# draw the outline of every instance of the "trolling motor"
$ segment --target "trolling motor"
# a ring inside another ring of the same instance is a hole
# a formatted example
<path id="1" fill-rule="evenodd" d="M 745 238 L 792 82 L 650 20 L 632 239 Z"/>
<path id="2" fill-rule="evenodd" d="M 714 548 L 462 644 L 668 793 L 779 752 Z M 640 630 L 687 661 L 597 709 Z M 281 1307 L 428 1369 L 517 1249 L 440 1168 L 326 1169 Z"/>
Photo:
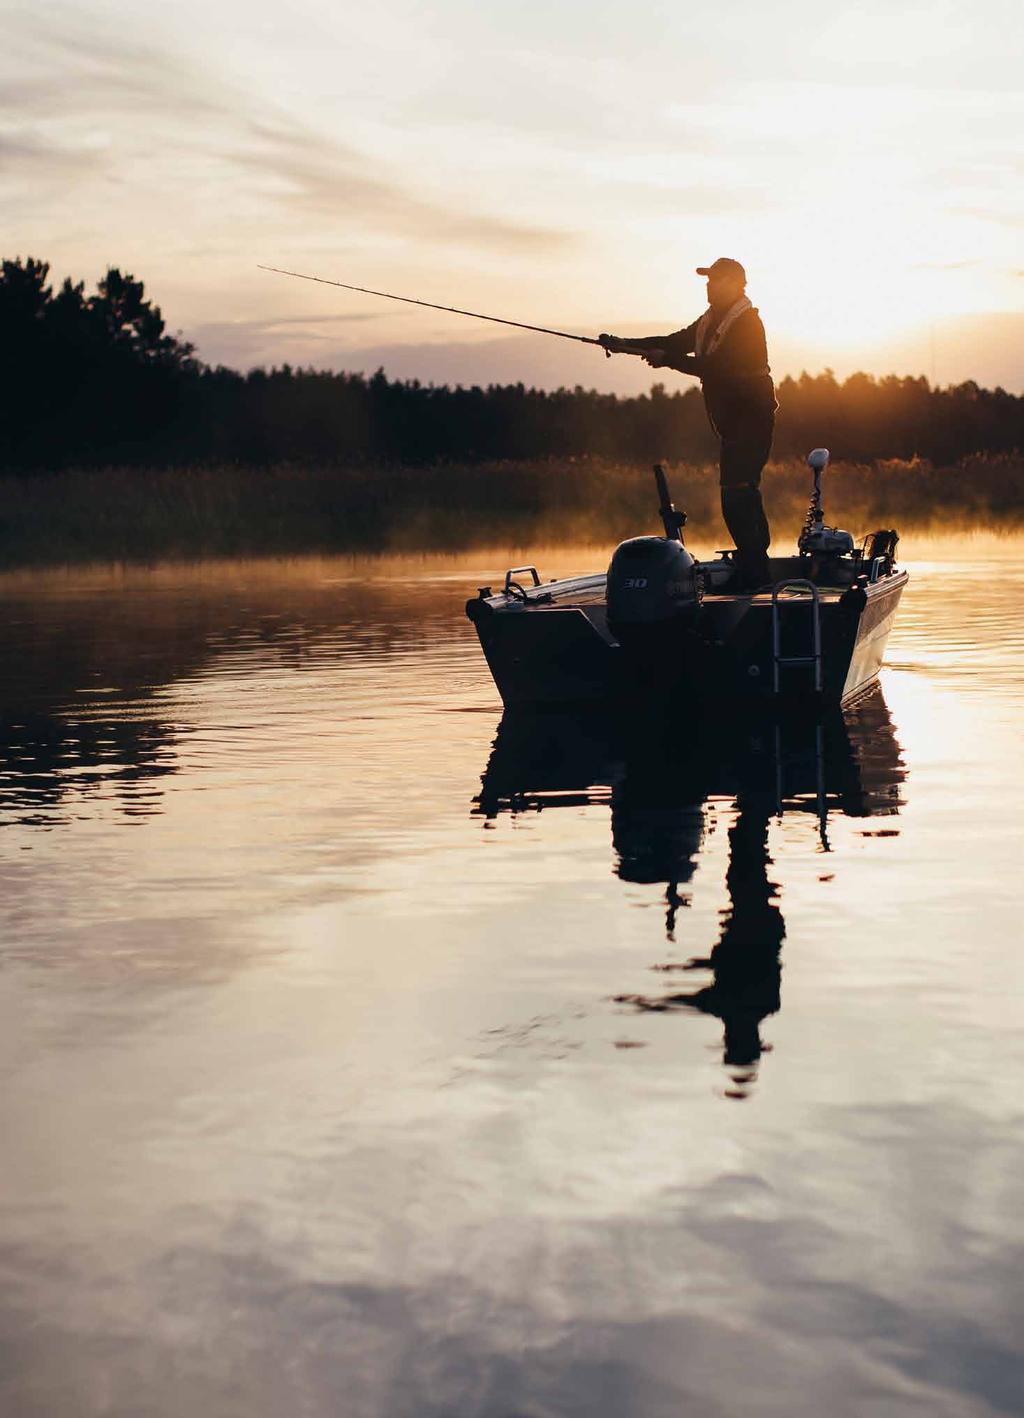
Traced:
<path id="1" fill-rule="evenodd" d="M 686 522 L 686 514 L 677 510 L 671 500 L 664 470 L 659 463 L 653 468 L 659 496 L 659 512 L 666 535 L 636 537 L 620 543 L 613 554 L 607 576 L 607 609 L 609 626 L 623 645 L 657 640 L 661 631 L 680 622 L 695 624 L 703 596 L 703 578 L 699 564 L 683 544 L 682 529 Z"/>
<path id="2" fill-rule="evenodd" d="M 829 461 L 829 450 L 825 448 L 816 448 L 808 455 L 807 462 L 814 474 L 814 482 L 810 501 L 803 528 L 798 538 L 798 548 L 801 556 L 823 555 L 845 555 L 854 551 L 854 540 L 850 532 L 824 525 L 825 512 L 822 505 L 821 476 Z"/>
<path id="3" fill-rule="evenodd" d="M 682 529 L 687 520 L 686 512 L 676 511 L 671 498 L 663 466 L 659 463 L 653 467 L 659 498 L 659 512 L 665 531 L 665 539 L 678 541 L 682 545 Z"/>

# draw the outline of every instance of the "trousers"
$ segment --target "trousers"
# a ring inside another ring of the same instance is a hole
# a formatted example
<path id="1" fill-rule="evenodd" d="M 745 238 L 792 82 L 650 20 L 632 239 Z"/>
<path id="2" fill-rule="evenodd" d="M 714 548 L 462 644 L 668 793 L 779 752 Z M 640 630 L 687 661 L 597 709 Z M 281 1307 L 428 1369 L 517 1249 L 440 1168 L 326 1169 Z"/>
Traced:
<path id="1" fill-rule="evenodd" d="M 721 432 L 720 479 L 721 502 L 723 518 L 737 548 L 736 560 L 741 581 L 749 587 L 761 586 L 771 578 L 767 553 L 771 538 L 760 490 L 761 475 L 770 453 L 774 429 L 774 417 L 755 419 L 739 428 Z"/>

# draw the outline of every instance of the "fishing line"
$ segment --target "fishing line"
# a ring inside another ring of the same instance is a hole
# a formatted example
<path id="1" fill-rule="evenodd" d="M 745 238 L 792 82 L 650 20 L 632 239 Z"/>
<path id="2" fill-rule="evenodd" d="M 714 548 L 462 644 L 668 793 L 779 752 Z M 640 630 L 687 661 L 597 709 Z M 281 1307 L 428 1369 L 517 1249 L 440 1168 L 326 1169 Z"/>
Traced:
<path id="1" fill-rule="evenodd" d="M 598 339 L 475 312 L 358 286 L 307 274 L 258 264 L 259 269 L 371 295 L 496 323 L 598 346 L 604 349 L 606 354 L 611 354 Z"/>

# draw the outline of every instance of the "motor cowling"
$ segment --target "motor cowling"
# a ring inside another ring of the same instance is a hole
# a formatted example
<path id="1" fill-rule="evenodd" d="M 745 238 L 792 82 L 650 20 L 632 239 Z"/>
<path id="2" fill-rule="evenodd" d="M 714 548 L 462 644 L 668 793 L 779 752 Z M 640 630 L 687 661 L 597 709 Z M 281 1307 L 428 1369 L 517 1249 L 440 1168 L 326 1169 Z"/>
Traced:
<path id="1" fill-rule="evenodd" d="M 808 455 L 807 462 L 814 475 L 813 489 L 804 525 L 798 540 L 798 549 L 801 556 L 819 556 L 838 557 L 850 555 L 854 552 L 854 539 L 848 531 L 825 525 L 821 486 L 822 475 L 829 462 L 830 454 L 827 448 L 816 448 Z"/>
<path id="2" fill-rule="evenodd" d="M 843 556 L 852 554 L 854 550 L 854 539 L 849 531 L 829 527 L 818 521 L 805 526 L 798 539 L 798 550 L 803 555 Z"/>
<path id="3" fill-rule="evenodd" d="M 703 588 L 699 565 L 679 540 L 643 535 L 620 543 L 613 554 L 607 576 L 607 604 L 608 622 L 614 633 L 628 635 L 633 628 L 654 627 L 681 620 L 695 620 L 702 598 Z"/>

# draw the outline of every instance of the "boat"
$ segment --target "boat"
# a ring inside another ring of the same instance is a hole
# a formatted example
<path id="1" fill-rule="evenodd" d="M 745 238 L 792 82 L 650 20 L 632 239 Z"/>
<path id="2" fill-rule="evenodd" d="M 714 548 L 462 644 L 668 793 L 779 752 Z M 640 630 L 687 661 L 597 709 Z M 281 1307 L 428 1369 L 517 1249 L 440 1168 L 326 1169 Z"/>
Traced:
<path id="1" fill-rule="evenodd" d="M 633 700 L 666 693 L 707 710 L 778 707 L 819 709 L 848 704 L 875 682 L 908 574 L 896 564 L 897 531 L 879 528 L 857 544 L 850 532 L 826 525 L 820 486 L 830 453 L 821 447 L 807 455 L 814 482 L 807 514 L 794 555 L 769 558 L 770 578 L 762 587 L 744 589 L 734 548 L 701 563 L 692 556 L 682 540 L 686 516 L 673 505 L 662 465 L 654 468 L 664 535 L 632 537 L 616 548 L 607 571 L 544 581 L 534 565 L 509 568 L 500 591 L 484 585 L 465 607 L 505 706 L 556 705 Z"/>

